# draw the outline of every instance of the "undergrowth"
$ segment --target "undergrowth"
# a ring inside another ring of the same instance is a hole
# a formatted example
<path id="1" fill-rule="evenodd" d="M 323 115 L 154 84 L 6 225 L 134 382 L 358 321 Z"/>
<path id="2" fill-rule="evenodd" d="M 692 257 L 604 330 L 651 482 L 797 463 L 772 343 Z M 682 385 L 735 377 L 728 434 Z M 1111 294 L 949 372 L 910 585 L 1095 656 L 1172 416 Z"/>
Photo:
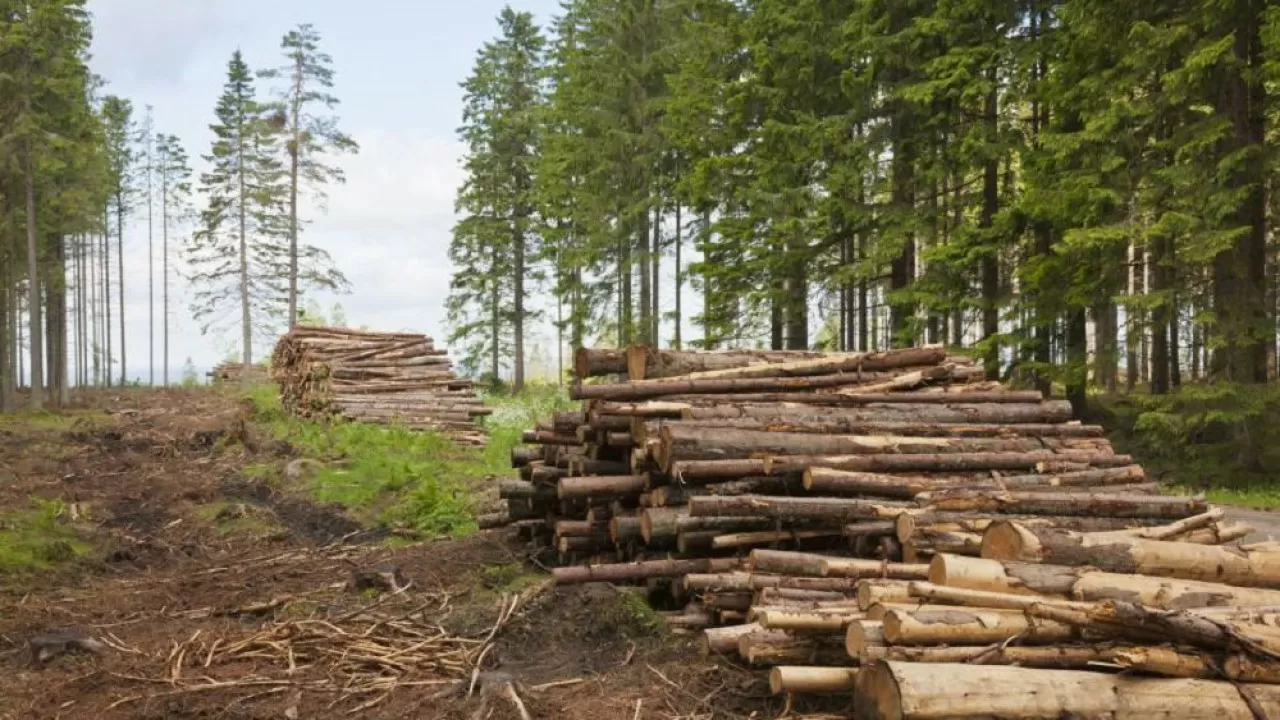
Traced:
<path id="1" fill-rule="evenodd" d="M 0 513 L 0 573 L 10 573 L 46 569 L 73 561 L 84 555 L 89 549 L 89 544 L 81 540 L 73 528 L 64 523 L 66 505 L 58 500 L 42 500 L 33 497 L 28 509 L 10 510 Z"/>
<path id="2" fill-rule="evenodd" d="M 1120 396 L 1098 396 L 1094 408 L 1110 431 L 1118 450 L 1135 455 L 1152 475 L 1184 491 L 1205 492 L 1211 501 L 1265 507 L 1280 506 L 1280 483 L 1273 469 L 1280 463 L 1280 388 L 1217 383 L 1206 385 L 1187 385 L 1168 395 L 1131 394 Z"/>
<path id="3" fill-rule="evenodd" d="M 257 410 L 256 421 L 268 427 L 277 439 L 288 442 L 300 456 L 320 460 L 323 466 L 302 480 L 316 501 L 339 504 L 364 521 L 389 526 L 411 528 L 427 535 L 463 535 L 475 530 L 473 497 L 479 481 L 510 473 L 510 449 L 520 442 L 521 431 L 567 402 L 557 388 L 535 388 L 521 395 L 488 397 L 486 401 L 496 412 L 484 421 L 491 440 L 482 448 L 461 447 L 437 433 L 394 426 L 335 421 L 317 422 L 291 417 L 282 411 L 275 387 L 265 386 L 250 391 Z"/>

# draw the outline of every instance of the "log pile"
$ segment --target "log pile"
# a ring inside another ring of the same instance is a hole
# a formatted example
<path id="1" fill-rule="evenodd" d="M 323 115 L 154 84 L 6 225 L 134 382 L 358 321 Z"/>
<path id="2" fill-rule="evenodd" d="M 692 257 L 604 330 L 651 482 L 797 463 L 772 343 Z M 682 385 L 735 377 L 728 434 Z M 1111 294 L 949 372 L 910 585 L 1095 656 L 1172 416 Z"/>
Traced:
<path id="1" fill-rule="evenodd" d="M 933 347 L 856 355 L 740 351 L 695 353 L 633 348 L 577 352 L 579 410 L 560 412 L 529 432 L 511 457 L 522 478 L 502 484 L 508 511 L 482 520 L 485 527 L 510 524 L 518 535 L 558 556 L 554 576 L 560 584 L 599 581 L 646 585 L 677 632 L 702 632 L 705 650 L 768 669 L 775 692 L 847 694 L 851 718 L 1261 717 L 1279 717 L 1280 652 L 1280 545 L 1240 543 L 1252 531 L 1196 497 L 1163 496 L 1132 458 L 1116 453 L 1098 427 L 1075 422 L 1069 404 L 988 383 L 974 364 Z M 593 384 L 581 381 L 611 374 L 620 377 Z"/>
<path id="2" fill-rule="evenodd" d="M 261 364 L 253 364 L 247 365 L 237 362 L 224 361 L 207 374 L 211 379 L 213 385 L 218 386 L 241 385 L 245 384 L 254 385 L 267 383 L 270 379 L 268 368 Z"/>
<path id="3" fill-rule="evenodd" d="M 283 406 L 298 416 L 336 416 L 356 421 L 397 425 L 437 431 L 462 444 L 482 445 L 486 438 L 476 420 L 490 413 L 473 389 L 471 382 L 454 374 L 446 350 L 436 348 L 431 338 L 421 334 L 380 332 L 298 325 L 279 340 L 272 355 L 271 374 L 280 387 Z"/>

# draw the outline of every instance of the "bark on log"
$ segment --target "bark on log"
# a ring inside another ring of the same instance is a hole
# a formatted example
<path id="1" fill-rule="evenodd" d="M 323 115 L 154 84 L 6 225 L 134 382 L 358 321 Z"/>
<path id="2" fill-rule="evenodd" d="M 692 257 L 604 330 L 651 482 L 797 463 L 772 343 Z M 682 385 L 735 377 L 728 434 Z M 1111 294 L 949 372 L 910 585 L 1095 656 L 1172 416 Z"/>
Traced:
<path id="1" fill-rule="evenodd" d="M 1056 475 L 1026 475 L 995 478 L 985 474 L 933 475 L 894 475 L 878 473 L 850 472 L 819 467 L 808 468 L 804 475 L 804 487 L 808 492 L 844 495 L 854 494 L 901 499 L 912 499 L 924 492 L 959 489 L 970 490 L 1035 490 L 1043 492 L 1074 491 L 1079 487 L 1132 486 L 1143 484 L 1145 477 L 1139 465 L 1125 467 Z"/>
<path id="2" fill-rule="evenodd" d="M 647 508 L 640 513 L 642 531 L 645 542 L 652 542 L 665 538 L 673 538 L 681 533 L 716 530 L 722 532 L 730 532 L 760 530 L 771 527 L 773 523 L 767 518 L 749 515 L 739 516 L 704 517 L 692 517 L 686 508 Z"/>
<path id="3" fill-rule="evenodd" d="M 865 612 L 878 603 L 906 602 L 910 600 L 909 587 L 913 581 L 905 580 L 870 579 L 861 579 L 857 586 L 857 595 L 858 607 Z"/>
<path id="4" fill-rule="evenodd" d="M 931 610 L 913 611 L 889 610 L 882 619 L 885 642 L 892 645 L 968 645 L 998 643 L 1017 637 L 1020 643 L 1047 644 L 1063 642 L 1079 637 L 1078 631 L 1070 625 L 1030 618 L 1024 612 L 1002 610 L 957 608 L 950 610 Z"/>
<path id="5" fill-rule="evenodd" d="M 865 620 L 852 623 L 846 628 L 845 645 L 846 653 L 852 658 L 858 657 L 870 648 L 886 646 L 882 621 Z"/>
<path id="6" fill-rule="evenodd" d="M 827 357 L 826 353 L 815 351 L 768 351 L 756 350 L 694 351 L 664 350 L 637 345 L 629 347 L 625 352 L 627 373 L 634 379 L 654 379 L 684 376 L 697 373 L 749 367 L 755 365 L 773 365 L 801 360 L 821 360 Z M 945 355 L 934 362 L 940 362 Z"/>
<path id="7" fill-rule="evenodd" d="M 737 653 L 739 638 L 746 635 L 759 632 L 763 630 L 757 622 L 747 624 L 706 629 L 703 634 L 702 650 L 703 655 Z"/>
<path id="8" fill-rule="evenodd" d="M 926 564 L 907 564 L 884 562 L 874 560 L 818 556 L 822 559 L 819 565 L 819 574 L 823 577 L 896 579 L 900 580 L 923 579 L 928 577 L 930 566 Z"/>
<path id="9" fill-rule="evenodd" d="M 525 466 L 541 457 L 541 450 L 537 448 L 522 447 L 516 446 L 511 449 L 511 467 L 518 468 Z"/>
<path id="10" fill-rule="evenodd" d="M 558 495 L 561 499 L 601 497 L 635 496 L 645 489 L 646 477 L 626 475 L 624 476 L 594 476 L 561 478 L 557 486 Z"/>
<path id="11" fill-rule="evenodd" d="M 709 481 L 716 478 L 724 478 L 801 473 L 807 468 L 818 467 L 860 472 L 900 473 L 911 472 L 943 472 L 1035 469 L 1038 463 L 1046 461 L 1064 461 L 1106 467 L 1117 467 L 1133 464 L 1131 456 L 1074 450 L 1009 453 L 890 454 L 827 456 L 780 456 L 768 458 L 674 462 L 669 471 L 671 475 L 689 481 Z"/>
<path id="12" fill-rule="evenodd" d="M 710 573 L 729 572 L 741 566 L 741 560 L 734 558 L 703 558 L 687 560 L 659 560 L 614 564 L 577 566 L 552 568 L 552 575 L 557 584 L 575 584 L 595 582 L 619 582 L 638 581 L 658 577 L 676 577 L 693 573 Z"/>
<path id="13" fill-rule="evenodd" d="M 893 396 L 893 401 L 877 403 L 873 402 L 849 407 L 815 407 L 815 403 L 793 402 L 753 403 L 713 396 L 704 396 L 713 403 L 678 403 L 654 401 L 639 403 L 599 403 L 600 412 L 708 423 L 737 420 L 784 423 L 833 422 L 853 425 L 869 423 L 895 423 L 916 426 L 927 424 L 971 425 L 976 424 L 998 425 L 1016 431 L 1015 426 L 1025 424 L 1035 425 L 1062 424 L 1072 420 L 1073 414 L 1070 404 L 1064 401 L 1046 401 L 981 403 L 970 399 L 952 399 L 950 403 L 912 402 L 919 394 Z"/>
<path id="14" fill-rule="evenodd" d="M 1258 720 L 1240 688 L 1230 683 L 1199 680 L 1130 677 L 1074 670 L 1035 669 L 1003 666 L 941 663 L 936 664 L 882 661 L 860 671 L 856 683 L 855 719 L 862 720 L 941 720 L 960 717 L 1005 718 L 1107 718 L 1111 720 L 1148 720 L 1159 717 L 1187 720 Z M 1247 694 L 1267 716 L 1280 716 L 1280 688 L 1264 685 L 1247 685 Z"/>
<path id="15" fill-rule="evenodd" d="M 746 572 L 813 577 L 823 577 L 824 562 L 829 558 L 820 554 L 763 549 L 754 549 L 750 554 L 745 565 Z"/>
<path id="16" fill-rule="evenodd" d="M 779 543 L 784 542 L 799 542 L 805 540 L 838 537 L 842 535 L 841 531 L 828 530 L 798 531 L 770 531 L 748 532 L 719 535 L 712 541 L 712 547 L 716 549 L 722 549 Z"/>
<path id="17" fill-rule="evenodd" d="M 765 605 L 785 605 L 797 602 L 818 602 L 839 601 L 850 597 L 843 592 L 774 587 L 764 588 L 755 591 L 758 604 Z"/>
<path id="18" fill-rule="evenodd" d="M 747 663 L 759 666 L 804 664 L 837 666 L 847 664 L 848 659 L 841 647 L 822 638 L 811 638 L 793 637 L 783 631 L 765 631 L 741 636 L 738 641 L 738 653 Z"/>
<path id="19" fill-rule="evenodd" d="M 917 497 L 917 501 L 936 511 L 985 512 L 999 512 L 1012 514 L 1098 516 L 1108 517 L 1177 519 L 1204 512 L 1207 507 L 1205 499 L 1196 497 L 1167 497 L 1105 493 L 1072 494 L 1019 491 L 960 491 L 944 493 L 927 493 Z"/>
<path id="20" fill-rule="evenodd" d="M 719 535 L 719 531 L 713 530 L 709 531 L 696 531 L 681 533 L 677 535 L 677 551 L 684 555 L 693 555 L 706 553 L 713 549 L 712 541 Z"/>
<path id="21" fill-rule="evenodd" d="M 1214 680 L 1224 677 L 1235 682 L 1280 684 L 1280 663 L 1258 659 L 1243 653 L 1228 653 L 1224 659 L 1210 654 L 1159 646 L 1133 646 L 1113 649 L 1110 653 L 1109 661 L 1126 669 L 1171 677 L 1196 678 Z"/>
<path id="22" fill-rule="evenodd" d="M 855 609 L 847 608 L 827 611 L 779 609 L 764 609 L 751 612 L 748 617 L 766 629 L 805 633 L 824 633 L 828 634 L 843 633 L 849 624 L 864 619 L 864 613 Z"/>
<path id="23" fill-rule="evenodd" d="M 1121 600 L 1140 603 L 1154 608 L 1173 609 L 1224 606 L 1262 607 L 1280 604 L 1280 591 L 1235 587 L 1221 584 L 1102 572 L 1087 568 L 996 561 L 951 555 L 938 555 L 931 561 L 929 579 L 932 584 L 1004 593 L 1038 594 L 1083 601 Z"/>
<path id="24" fill-rule="evenodd" d="M 610 536 L 615 544 L 621 545 L 631 542 L 644 542 L 641 519 L 635 516 L 615 516 L 610 521 Z"/>
<path id="25" fill-rule="evenodd" d="M 659 468 L 667 472 L 676 461 L 681 463 L 705 460 L 726 460 L 778 455 L 785 456 L 848 456 L 889 454 L 934 455 L 972 453 L 1026 453 L 1044 451 L 1081 451 L 1107 454 L 1112 451 L 1106 439 L 1072 438 L 927 437 L 859 435 L 825 435 L 732 429 L 685 424 L 665 424 L 661 427 L 658 460 Z"/>
<path id="26" fill-rule="evenodd" d="M 541 430 L 525 431 L 522 435 L 522 442 L 529 444 L 554 445 L 563 445 L 570 446 L 580 444 L 575 434 L 560 434 L 553 431 Z"/>
<path id="27" fill-rule="evenodd" d="M 821 523 L 833 526 L 839 526 L 854 521 L 892 517 L 909 506 L 905 503 L 886 500 L 863 500 L 848 498 L 796 498 L 788 497 L 747 495 L 726 497 L 714 496 L 696 496 L 690 499 L 689 514 L 694 517 L 759 517 L 785 521 Z"/>
<path id="28" fill-rule="evenodd" d="M 728 377 L 798 377 L 820 375 L 862 373 L 869 371 L 893 370 L 918 366 L 932 366 L 941 364 L 949 360 L 941 347 L 921 347 L 868 353 L 826 354 L 811 358 L 793 359 L 780 362 L 757 362 L 745 366 L 706 370 L 692 373 L 687 376 L 695 378 Z"/>
<path id="29" fill-rule="evenodd" d="M 965 386 L 933 387 L 916 392 L 832 393 L 788 392 L 744 392 L 718 396 L 718 401 L 751 404 L 765 404 L 786 403 L 817 406 L 852 408 L 878 404 L 942 405 L 965 404 L 1029 404 L 1045 402 L 1043 397 L 1036 391 L 1006 391 L 974 384 Z M 716 396 L 704 394 L 681 394 L 664 397 L 664 401 L 671 403 L 685 403 L 698 406 L 714 404 Z"/>
<path id="30" fill-rule="evenodd" d="M 1037 604 L 1045 604 L 1084 612 L 1092 608 L 1094 603 L 1065 600 L 1037 594 L 1023 594 L 978 590 L 960 587 L 938 585 L 928 582 L 912 581 L 907 584 L 907 592 L 910 598 L 922 601 L 929 601 L 941 604 L 950 604 L 974 608 L 982 608 L 1003 610 L 1024 611 Z"/>
<path id="31" fill-rule="evenodd" d="M 841 578 L 822 578 L 751 574 L 744 572 L 689 573 L 684 577 L 683 584 L 688 591 L 708 591 L 761 590 L 767 588 L 783 588 L 829 592 L 851 593 L 856 592 L 856 580 Z"/>
<path id="32" fill-rule="evenodd" d="M 1115 663 L 1118 649 L 1110 646 L 1062 646 L 1024 647 L 997 644 L 981 646 L 929 647 L 891 646 L 871 646 L 857 657 L 861 664 L 868 666 L 880 661 L 892 661 L 922 663 L 969 663 L 977 665 L 1015 665 L 1034 668 L 1057 669 L 1090 669 L 1097 663 Z"/>
<path id="33" fill-rule="evenodd" d="M 631 473 L 630 465 L 626 463 L 604 460 L 599 460 L 580 456 L 578 457 L 568 457 L 563 459 L 563 467 L 573 475 L 627 475 Z"/>
<path id="34" fill-rule="evenodd" d="M 994 524 L 984 535 L 981 555 L 986 559 L 1052 563 L 1062 565 L 1088 565 L 1104 571 L 1223 583 L 1236 586 L 1280 588 L 1280 551 L 1273 549 L 1255 551 L 1245 548 L 1146 539 L 1108 534 L 1101 537 L 1042 528 L 1033 528 L 1010 522 Z"/>
<path id="35" fill-rule="evenodd" d="M 771 669 L 769 679 L 771 692 L 775 695 L 787 693 L 808 693 L 825 694 L 850 692 L 854 689 L 858 669 L 835 667 L 794 666 L 779 666 Z"/>
<path id="36" fill-rule="evenodd" d="M 1012 515 L 993 513 L 978 514 L 959 512 L 936 512 L 928 510 L 902 512 L 894 520 L 896 537 L 902 542 L 909 542 L 916 532 L 926 529 L 957 532 L 983 533 L 993 524 L 1000 521 L 1013 520 L 1035 527 L 1059 527 L 1064 529 L 1083 532 L 1110 531 L 1129 529 L 1139 526 L 1150 526 L 1160 523 L 1159 518 L 1113 518 L 1101 517 Z"/>
<path id="37" fill-rule="evenodd" d="M 1071 625 L 1109 637 L 1131 638 L 1139 642 L 1163 641 L 1215 650 L 1239 650 L 1269 662 L 1280 662 L 1280 628 L 1238 621 L 1198 616 L 1185 611 L 1171 612 L 1153 609 L 1127 602 L 1109 601 L 1083 612 L 1044 604 L 1036 604 L 1027 609 L 1025 615 Z"/>
<path id="38" fill-rule="evenodd" d="M 879 521 L 865 521 L 846 525 L 843 530 L 843 535 L 847 538 L 853 539 L 864 538 L 874 538 L 894 534 L 896 530 L 895 520 L 881 520 Z"/>
<path id="39" fill-rule="evenodd" d="M 627 372 L 626 350 L 609 348 L 587 348 L 583 347 L 576 349 L 574 357 L 574 369 L 575 377 L 579 379 L 614 374 L 621 374 Z"/>
<path id="40" fill-rule="evenodd" d="M 865 384 L 889 377 L 881 374 L 864 374 L 860 375 L 838 375 L 792 378 L 697 379 L 679 378 L 634 381 L 610 384 L 576 384 L 570 388 L 570 398 L 576 400 L 641 400 L 682 395 L 730 395 L 756 393 L 791 392 L 805 394 L 815 390 Z"/>

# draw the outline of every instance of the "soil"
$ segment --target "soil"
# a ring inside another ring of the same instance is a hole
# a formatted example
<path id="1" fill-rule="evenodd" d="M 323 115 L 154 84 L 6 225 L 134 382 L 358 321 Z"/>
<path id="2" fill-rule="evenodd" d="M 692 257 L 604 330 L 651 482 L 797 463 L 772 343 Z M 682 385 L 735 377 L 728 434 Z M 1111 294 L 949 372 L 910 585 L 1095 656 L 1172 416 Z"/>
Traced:
<path id="1" fill-rule="evenodd" d="M 491 672 L 510 673 L 532 717 L 600 720 L 758 718 L 776 717 L 784 703 L 769 696 L 764 674 L 701 658 L 691 637 L 671 636 L 654 625 L 641 606 L 611 586 L 554 587 L 500 531 L 455 540 L 408 543 L 366 530 L 336 507 L 317 505 L 302 493 L 247 470 L 268 465 L 281 468 L 295 456 L 292 449 L 263 436 L 232 398 L 206 390 L 128 391 L 82 397 L 83 417 L 73 422 L 0 424 L 0 509 L 25 508 L 33 497 L 66 502 L 65 521 L 93 548 L 73 565 L 0 577 L 0 718 L 436 718 L 452 720 L 519 718 L 514 706 L 483 691 Z M 104 643 L 99 653 L 68 651 L 39 664 L 27 644 L 38 635 L 78 630 Z M 359 576 L 392 578 L 386 587 L 355 589 L 351 578 Z M 837 698 L 825 711 L 845 710 L 848 701 Z"/>

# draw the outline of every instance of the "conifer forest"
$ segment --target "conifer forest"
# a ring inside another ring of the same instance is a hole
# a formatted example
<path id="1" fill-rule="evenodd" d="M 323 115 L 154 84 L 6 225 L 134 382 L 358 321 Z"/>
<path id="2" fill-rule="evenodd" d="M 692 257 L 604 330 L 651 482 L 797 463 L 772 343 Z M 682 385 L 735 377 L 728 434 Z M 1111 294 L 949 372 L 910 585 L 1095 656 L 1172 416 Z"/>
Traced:
<path id="1" fill-rule="evenodd" d="M 93 22 L 84 0 L 19 0 L 0 3 L 0 410 L 15 410 L 18 386 L 28 387 L 31 408 L 67 405 L 72 387 L 170 384 L 170 320 L 176 312 L 191 313 L 205 330 L 235 331 L 244 364 L 298 318 L 299 293 L 319 288 L 343 289 L 348 283 L 326 253 L 299 236 L 308 219 L 300 216 L 299 195 L 322 194 L 325 184 L 343 181 L 343 172 L 329 157 L 358 151 L 358 144 L 339 130 L 333 115 L 332 59 L 321 51 L 318 31 L 302 24 L 283 35 L 276 67 L 253 70 L 238 50 L 228 54 L 226 84 L 213 106 L 210 145 L 198 148 L 154 125 L 150 100 L 112 95 L 108 78 L 97 76 L 88 67 Z M 149 328 L 147 347 L 126 346 L 125 283 L 147 286 Z M 125 267 L 125 245 L 145 244 L 146 266 Z M 190 289 L 190 307 L 170 307 L 177 283 Z M 200 153 L 209 169 L 193 178 L 191 153 Z M 135 220 L 145 222 L 142 234 L 129 232 Z"/>

